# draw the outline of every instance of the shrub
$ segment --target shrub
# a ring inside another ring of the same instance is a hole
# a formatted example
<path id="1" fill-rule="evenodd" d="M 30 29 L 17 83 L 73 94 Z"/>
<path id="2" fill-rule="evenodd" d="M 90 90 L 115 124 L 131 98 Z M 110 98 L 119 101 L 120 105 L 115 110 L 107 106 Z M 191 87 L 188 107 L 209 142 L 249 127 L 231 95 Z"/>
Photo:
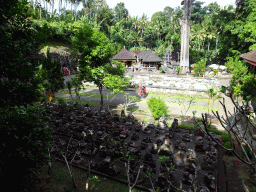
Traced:
<path id="1" fill-rule="evenodd" d="M 42 60 L 38 70 L 37 70 L 36 74 L 41 83 L 40 85 L 45 89 L 49 91 L 53 94 L 54 94 L 54 92 L 64 88 L 65 87 L 64 82 L 64 77 L 63 79 L 64 74 L 61 72 L 61 68 L 60 61 L 53 61 L 52 63 L 51 58 L 50 50 L 48 47 L 47 52 L 47 57 Z"/>
<path id="2" fill-rule="evenodd" d="M 64 103 L 65 101 L 65 99 L 60 97 L 56 97 L 55 100 L 56 100 L 60 103 Z"/>
<path id="3" fill-rule="evenodd" d="M 227 133 L 223 133 L 221 136 L 222 141 L 225 142 L 229 141 L 229 134 Z"/>
<path id="4" fill-rule="evenodd" d="M 225 62 L 225 65 L 230 73 L 234 74 L 233 75 L 231 80 L 231 84 L 233 88 L 234 93 L 238 96 L 240 95 L 244 98 L 247 96 L 251 95 L 251 97 L 255 97 L 256 95 L 256 90 L 251 88 L 256 86 L 256 82 L 255 73 L 248 71 L 248 66 L 247 66 L 245 61 L 241 61 L 240 58 L 241 57 L 235 57 L 233 58 L 229 57 L 227 58 L 228 60 L 226 64 Z"/>
<path id="5" fill-rule="evenodd" d="M 224 142 L 226 143 L 224 144 L 226 148 L 231 149 L 232 149 L 230 142 L 231 141 L 226 141 L 228 142 Z M 234 153 L 231 151 L 226 151 L 224 152 L 228 155 L 232 155 Z"/>
<path id="6" fill-rule="evenodd" d="M 159 71 L 163 71 L 161 66 L 159 69 Z"/>
<path id="7" fill-rule="evenodd" d="M 177 66 L 176 70 L 179 75 L 181 69 L 180 66 Z"/>
<path id="8" fill-rule="evenodd" d="M 178 127 L 182 129 L 184 129 L 188 128 L 193 131 L 195 128 L 195 126 L 190 124 L 179 124 Z"/>
<path id="9" fill-rule="evenodd" d="M 242 147 L 244 148 L 244 149 L 250 159 L 253 157 L 252 153 L 250 153 L 250 149 L 247 145 Z M 243 151 L 242 150 L 241 148 L 241 153 L 242 153 L 241 157 L 243 158 L 245 156 Z"/>
<path id="10" fill-rule="evenodd" d="M 194 65 L 194 69 L 193 67 L 194 73 L 194 75 L 197 76 L 202 77 L 205 71 L 205 66 L 206 68 L 205 63 L 202 59 L 201 61 L 200 61 L 195 64 Z"/>
<path id="11" fill-rule="evenodd" d="M 0 138 L 3 144 L 0 148 L 1 154 L 1 171 L 5 178 L 1 179 L 15 179 L 14 178 L 19 179 L 30 170 L 36 171 L 42 166 L 51 160 L 50 159 L 48 153 L 48 148 L 51 148 L 52 144 L 51 128 L 48 126 L 50 118 L 45 114 L 45 109 L 33 106 L 28 106 L 27 108 L 23 107 L 6 107 L 0 109 L 0 122 L 6 122 L 2 123 L 0 131 Z"/>
<path id="12" fill-rule="evenodd" d="M 167 113 L 168 108 L 165 103 L 161 98 L 160 100 L 160 96 L 158 99 L 154 97 L 151 97 L 147 102 L 149 108 L 151 112 L 151 113 L 155 119 L 159 119 L 161 117 L 166 115 Z"/>
<path id="13" fill-rule="evenodd" d="M 217 135 L 221 135 L 222 133 L 222 132 L 216 129 L 208 129 L 209 132 L 213 132 L 217 134 Z"/>
<path id="14" fill-rule="evenodd" d="M 213 73 L 214 71 L 214 76 L 218 74 L 218 70 L 214 70 Z"/>

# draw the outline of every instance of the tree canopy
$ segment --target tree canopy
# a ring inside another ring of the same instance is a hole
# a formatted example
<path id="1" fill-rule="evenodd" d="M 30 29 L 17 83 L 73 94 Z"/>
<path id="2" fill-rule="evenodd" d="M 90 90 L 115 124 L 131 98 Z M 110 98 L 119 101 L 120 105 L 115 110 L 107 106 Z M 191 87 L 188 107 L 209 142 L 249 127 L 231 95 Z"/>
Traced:
<path id="1" fill-rule="evenodd" d="M 123 63 L 116 63 L 116 66 L 114 66 L 110 63 L 110 59 L 113 55 L 114 51 L 114 47 L 110 44 L 109 40 L 104 33 L 93 29 L 88 25 L 84 24 L 81 28 L 78 29 L 76 33 L 72 38 L 73 51 L 72 54 L 77 60 L 80 72 L 78 76 L 80 80 L 85 80 L 89 82 L 94 82 L 99 89 L 101 96 L 101 103 L 100 108 L 103 109 L 103 86 L 107 84 L 115 94 L 120 87 L 127 87 L 127 80 L 122 77 L 125 71 L 125 67 Z"/>

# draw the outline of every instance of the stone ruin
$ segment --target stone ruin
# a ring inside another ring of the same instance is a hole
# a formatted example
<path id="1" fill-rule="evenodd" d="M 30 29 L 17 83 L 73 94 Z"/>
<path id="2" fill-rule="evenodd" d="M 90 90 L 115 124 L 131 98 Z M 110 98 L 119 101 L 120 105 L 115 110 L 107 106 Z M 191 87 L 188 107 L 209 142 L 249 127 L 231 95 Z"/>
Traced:
<path id="1" fill-rule="evenodd" d="M 75 108 L 71 110 L 66 106 L 61 104 L 58 106 L 53 104 L 44 107 L 50 110 L 47 114 L 51 114 L 52 121 L 51 122 L 52 133 L 56 147 L 51 148 L 51 157 L 59 159 L 63 161 L 63 157 L 58 153 L 61 151 L 67 151 L 66 156 L 67 160 L 72 163 L 81 167 L 85 167 L 88 163 L 91 155 L 93 159 L 91 166 L 91 170 L 114 177 L 121 175 L 126 178 L 124 159 L 114 160 L 122 157 L 128 152 L 134 159 L 131 163 L 131 179 L 135 179 L 139 165 L 144 165 L 139 178 L 139 183 L 144 183 L 144 186 L 151 188 L 149 180 L 145 176 L 147 171 L 153 173 L 152 180 L 156 187 L 161 187 L 166 189 L 170 188 L 166 178 L 178 189 L 182 182 L 182 190 L 187 191 L 192 191 L 195 186 L 201 191 L 212 191 L 216 189 L 216 168 L 218 152 L 216 145 L 213 141 L 198 128 L 193 131 L 186 129 L 180 129 L 178 126 L 178 120 L 174 119 L 171 127 L 166 127 L 163 129 L 151 123 L 144 125 L 143 123 L 135 121 L 132 115 L 126 116 L 123 111 L 120 117 L 106 112 L 93 112 L 88 105 L 84 107 L 82 111 Z M 168 161 L 165 165 L 157 160 L 162 156 L 168 157 Z M 214 134 L 212 135 L 217 138 Z"/>

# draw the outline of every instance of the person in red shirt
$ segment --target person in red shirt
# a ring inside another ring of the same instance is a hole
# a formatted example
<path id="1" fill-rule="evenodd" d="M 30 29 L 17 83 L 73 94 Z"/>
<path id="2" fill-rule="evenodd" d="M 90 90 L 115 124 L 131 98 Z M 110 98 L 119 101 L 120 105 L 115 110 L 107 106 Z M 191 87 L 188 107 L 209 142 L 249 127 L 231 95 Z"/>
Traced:
<path id="1" fill-rule="evenodd" d="M 146 89 L 144 85 L 142 88 L 142 98 L 145 98 L 146 94 Z"/>
<path id="2" fill-rule="evenodd" d="M 142 85 L 141 85 L 138 90 L 139 94 L 140 98 L 141 97 L 143 93 L 142 90 Z"/>

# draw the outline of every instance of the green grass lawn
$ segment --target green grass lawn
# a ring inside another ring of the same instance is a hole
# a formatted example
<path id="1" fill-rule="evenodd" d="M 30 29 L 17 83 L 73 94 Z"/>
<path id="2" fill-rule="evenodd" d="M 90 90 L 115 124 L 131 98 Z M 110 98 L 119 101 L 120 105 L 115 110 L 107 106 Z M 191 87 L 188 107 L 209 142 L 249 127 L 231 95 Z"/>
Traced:
<path id="1" fill-rule="evenodd" d="M 73 192 L 81 192 L 86 191 L 85 189 L 86 185 L 85 180 L 87 175 L 87 171 L 73 167 L 72 166 L 72 171 L 74 176 L 77 189 L 74 189 L 70 175 L 67 167 L 64 163 L 57 161 L 54 160 L 52 163 L 52 172 L 48 177 L 48 165 L 43 166 L 38 175 L 41 179 L 42 177 L 41 183 L 37 185 L 38 187 L 38 192 L 41 187 L 41 191 L 51 192 L 54 191 L 60 191 L 60 192 L 64 191 L 64 188 L 68 189 Z M 127 185 L 119 183 L 109 179 L 99 176 L 98 177 L 99 181 L 90 182 L 92 187 L 92 184 L 95 184 L 95 187 L 91 188 L 90 192 L 91 191 L 98 192 L 115 192 L 128 191 L 128 189 Z M 133 189 L 132 192 L 139 192 L 142 190 Z M 97 175 L 91 174 L 91 178 L 92 177 Z"/>
<path id="2" fill-rule="evenodd" d="M 96 86 L 84 85 L 86 86 L 80 86 L 81 89 L 85 88 L 86 89 L 98 89 L 98 87 Z"/>
<path id="3" fill-rule="evenodd" d="M 128 106 L 127 111 L 134 112 L 147 114 L 151 114 L 150 110 L 143 110 L 135 108 L 131 108 L 129 107 Z"/>
<path id="4" fill-rule="evenodd" d="M 81 101 L 73 99 L 68 99 L 60 97 L 55 97 L 55 100 L 59 101 L 68 102 L 76 102 L 80 104 L 80 103 L 83 104 L 87 104 L 88 102 L 89 106 L 100 106 L 100 103 L 93 102 Z"/>
<path id="5" fill-rule="evenodd" d="M 165 95 L 155 94 L 149 93 L 148 96 L 164 98 L 180 99 L 188 100 L 188 102 L 191 98 L 188 96 L 184 96 L 171 94 Z M 201 97 L 199 96 L 197 97 L 191 97 L 195 100 L 193 101 L 199 101 L 208 102 L 208 98 L 206 98 L 202 96 Z M 218 99 L 216 99 L 215 102 L 216 104 L 218 101 Z M 210 103 L 212 103 L 212 100 L 210 100 Z"/>
<path id="6" fill-rule="evenodd" d="M 189 109 L 193 110 L 202 111 L 208 112 L 208 106 L 203 106 L 191 105 Z M 166 105 L 169 107 L 175 108 L 179 108 L 183 109 L 183 105 L 178 106 L 180 105 L 178 103 L 166 102 Z M 214 110 L 214 111 L 218 111 L 218 108 L 214 107 L 212 108 L 210 103 L 209 111 Z M 145 99 L 139 102 L 140 103 L 145 103 L 148 101 Z M 188 106 L 189 105 L 185 105 L 185 110 Z"/>
<path id="7" fill-rule="evenodd" d="M 80 92 L 80 95 L 83 96 L 92 97 L 101 98 L 101 95 L 99 94 L 88 93 Z M 67 90 L 59 90 L 58 92 L 60 93 L 69 94 L 69 91 Z M 76 95 L 75 91 L 71 91 L 72 95 Z M 105 95 L 102 96 L 104 97 L 102 98 L 107 99 L 107 96 Z M 109 94 L 108 98 L 112 98 L 114 96 L 110 96 Z"/>

